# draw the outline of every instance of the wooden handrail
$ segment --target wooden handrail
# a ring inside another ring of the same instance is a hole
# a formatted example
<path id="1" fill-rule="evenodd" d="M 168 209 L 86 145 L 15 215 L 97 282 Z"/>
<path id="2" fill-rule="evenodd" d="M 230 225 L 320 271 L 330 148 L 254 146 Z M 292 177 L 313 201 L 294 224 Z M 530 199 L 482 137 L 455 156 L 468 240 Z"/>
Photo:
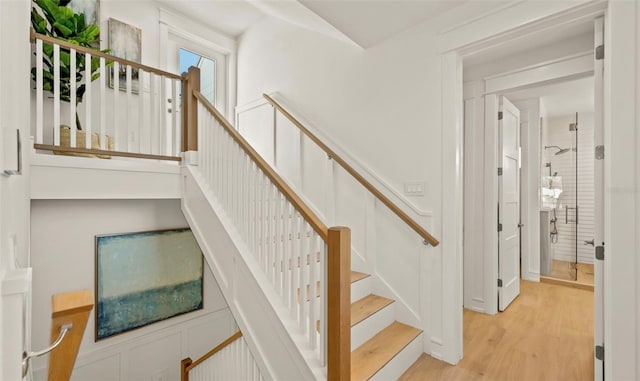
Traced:
<path id="1" fill-rule="evenodd" d="M 150 154 L 144 154 L 119 151 L 102 150 L 96 149 L 90 149 L 75 147 L 68 147 L 40 144 L 34 144 L 34 148 L 40 150 L 64 152 L 102 156 L 113 156 L 134 158 L 158 160 L 175 161 L 182 161 L 181 157 Z"/>
<path id="2" fill-rule="evenodd" d="M 203 105 L 216 119 L 220 124 L 231 136 L 239 145 L 243 150 L 256 164 L 273 183 L 294 207 L 320 236 L 326 243 L 328 240 L 328 228 L 321 220 L 302 200 L 289 186 L 252 147 L 224 117 L 199 91 L 193 90 L 194 96 L 198 98 Z"/>
<path id="3" fill-rule="evenodd" d="M 324 151 L 328 155 L 355 179 L 395 214 L 418 234 L 427 242 L 434 247 L 438 245 L 439 241 L 428 232 L 387 197 L 361 175 L 342 158 L 303 125 L 285 109 L 267 94 L 263 94 L 263 97 L 274 107 L 279 111 Z"/>
<path id="4" fill-rule="evenodd" d="M 196 360 L 186 367 L 186 372 L 188 372 L 197 366 L 229 345 L 242 336 L 242 331 L 238 331 L 232 335 L 217 346 Z"/>
<path id="5" fill-rule="evenodd" d="M 95 57 L 101 57 L 111 61 L 117 62 L 124 65 L 128 65 L 136 69 L 140 69 L 147 72 L 173 79 L 181 79 L 181 76 L 173 73 L 168 72 L 149 66 L 121 58 L 89 48 L 84 47 L 59 39 L 38 33 L 32 28 L 30 36 L 32 42 L 38 39 L 48 43 L 55 44 L 68 49 L 74 49 L 78 52 L 83 53 L 88 53 Z"/>

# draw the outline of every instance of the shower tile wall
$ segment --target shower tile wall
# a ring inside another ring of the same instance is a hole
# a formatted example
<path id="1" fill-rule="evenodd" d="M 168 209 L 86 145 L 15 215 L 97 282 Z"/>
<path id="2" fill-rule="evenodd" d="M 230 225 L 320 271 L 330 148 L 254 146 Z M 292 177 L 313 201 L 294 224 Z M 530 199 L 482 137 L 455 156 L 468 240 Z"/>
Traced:
<path id="1" fill-rule="evenodd" d="M 583 245 L 584 241 L 593 239 L 594 225 L 594 170 L 593 113 L 583 113 L 578 115 L 578 202 L 579 211 L 578 220 L 578 262 L 585 263 L 593 263 L 594 250 L 592 246 Z M 548 149 L 542 151 L 542 175 L 549 175 L 549 169 L 544 167 L 544 163 L 551 162 L 552 172 L 557 172 L 562 178 L 563 192 L 560 197 L 558 204 L 557 217 L 558 243 L 552 243 L 555 259 L 574 262 L 576 244 L 575 231 L 576 225 L 572 223 L 566 223 L 566 206 L 575 207 L 576 176 L 575 171 L 575 158 L 576 152 L 572 151 L 556 156 L 557 149 Z M 543 146 L 556 145 L 565 148 L 575 147 L 575 131 L 569 131 L 569 125 L 575 121 L 575 113 L 571 115 L 547 118 L 543 122 Z M 570 209 L 569 218 L 573 217 Z"/>

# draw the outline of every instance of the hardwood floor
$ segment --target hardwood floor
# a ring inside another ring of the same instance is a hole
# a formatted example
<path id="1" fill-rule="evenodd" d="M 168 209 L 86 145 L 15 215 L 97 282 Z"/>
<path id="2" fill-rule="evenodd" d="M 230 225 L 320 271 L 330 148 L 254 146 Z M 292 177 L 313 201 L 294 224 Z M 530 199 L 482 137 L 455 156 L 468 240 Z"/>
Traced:
<path id="1" fill-rule="evenodd" d="M 521 293 L 505 311 L 492 316 L 464 309 L 464 357 L 455 367 L 424 354 L 399 380 L 431 380 L 463 381 L 474 380 L 517 380 L 572 381 L 593 380 L 593 292 L 550 284 L 521 281 Z"/>

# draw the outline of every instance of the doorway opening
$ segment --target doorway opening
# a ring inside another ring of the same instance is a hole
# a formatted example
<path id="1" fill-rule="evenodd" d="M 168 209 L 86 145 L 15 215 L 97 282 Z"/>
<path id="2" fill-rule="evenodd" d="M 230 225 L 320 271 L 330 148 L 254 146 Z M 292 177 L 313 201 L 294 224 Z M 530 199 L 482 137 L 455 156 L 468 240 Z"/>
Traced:
<path id="1" fill-rule="evenodd" d="M 464 96 L 464 213 L 463 296 L 465 309 L 491 315 L 507 310 L 495 319 L 509 319 L 509 303 L 514 302 L 514 309 L 521 312 L 523 303 L 532 303 L 532 298 L 549 297 L 556 292 L 547 291 L 550 286 L 527 282 L 538 282 L 551 272 L 548 264 L 565 257 L 557 242 L 551 243 L 552 232 L 563 232 L 563 247 L 573 255 L 569 258 L 575 279 L 576 267 L 582 268 L 582 280 L 594 275 L 592 264 L 595 256 L 595 248 L 583 244 L 595 236 L 593 225 L 594 157 L 594 50 L 595 20 L 591 18 L 548 29 L 463 58 Z M 518 153 L 520 204 L 517 219 L 521 239 L 515 255 L 512 246 L 503 247 L 504 233 L 503 187 L 504 163 L 504 134 L 502 122 L 504 103 L 512 103 L 520 113 L 521 149 Z M 587 294 L 586 304 L 574 307 L 583 311 L 586 333 L 580 347 L 592 379 L 594 368 L 593 349 L 594 331 L 594 294 Z M 519 300 L 510 291 L 504 299 L 506 281 L 501 278 L 504 264 L 518 262 L 515 277 L 524 290 Z M 464 311 L 464 327 L 468 327 L 468 320 L 473 319 L 474 312 Z M 480 232 L 472 226 L 488 226 Z M 552 172 L 544 165 L 551 161 Z M 513 334 L 529 335 L 525 331 Z M 589 91 L 580 90 L 589 87 Z"/>

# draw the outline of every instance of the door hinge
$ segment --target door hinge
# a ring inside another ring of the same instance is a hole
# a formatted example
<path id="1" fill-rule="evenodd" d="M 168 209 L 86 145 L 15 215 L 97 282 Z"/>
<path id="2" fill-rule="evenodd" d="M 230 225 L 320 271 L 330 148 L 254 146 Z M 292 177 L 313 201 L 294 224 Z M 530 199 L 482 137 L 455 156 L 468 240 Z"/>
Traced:
<path id="1" fill-rule="evenodd" d="M 501 223 L 498 223 L 498 232 L 501 232 L 503 229 L 503 227 Z"/>
<path id="2" fill-rule="evenodd" d="M 604 45 L 600 45 L 595 48 L 595 58 L 596 60 L 600 60 L 604 59 L 605 52 L 604 49 Z"/>
<path id="3" fill-rule="evenodd" d="M 503 118 L 503 113 L 504 112 L 500 111 L 498 113 L 498 120 L 502 120 Z"/>
<path id="4" fill-rule="evenodd" d="M 598 160 L 603 160 L 604 158 L 605 153 L 604 152 L 604 145 L 599 145 L 595 147 L 595 159 Z"/>
<path id="5" fill-rule="evenodd" d="M 604 246 L 597 246 L 595 249 L 595 258 L 598 260 L 604 260 Z"/>
<path id="6" fill-rule="evenodd" d="M 503 283 L 502 284 L 502 279 L 498 279 L 497 281 L 498 287 L 502 287 Z"/>
<path id="7" fill-rule="evenodd" d="M 604 346 L 602 345 L 596 345 L 595 348 L 595 355 L 596 359 L 603 361 L 604 361 L 605 351 Z"/>
<path id="8" fill-rule="evenodd" d="M 503 168 L 499 167 L 497 170 L 498 176 L 502 176 L 503 174 Z"/>

